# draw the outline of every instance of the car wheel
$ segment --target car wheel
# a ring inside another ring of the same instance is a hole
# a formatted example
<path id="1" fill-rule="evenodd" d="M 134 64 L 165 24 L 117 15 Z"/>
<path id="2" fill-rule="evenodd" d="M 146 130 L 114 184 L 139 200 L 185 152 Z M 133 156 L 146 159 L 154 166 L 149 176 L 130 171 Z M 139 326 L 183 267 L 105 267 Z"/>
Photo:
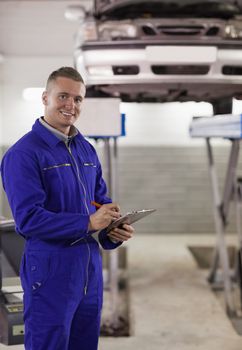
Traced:
<path id="1" fill-rule="evenodd" d="M 233 100 L 231 97 L 227 97 L 219 100 L 215 100 L 211 102 L 213 107 L 213 111 L 214 115 L 221 114 L 231 114 L 232 112 L 232 106 Z"/>
<path id="2" fill-rule="evenodd" d="M 91 87 L 87 87 L 86 92 L 86 97 L 98 98 L 107 97 L 112 97 L 112 96 L 102 91 L 97 89 L 95 86 L 89 86 Z"/>

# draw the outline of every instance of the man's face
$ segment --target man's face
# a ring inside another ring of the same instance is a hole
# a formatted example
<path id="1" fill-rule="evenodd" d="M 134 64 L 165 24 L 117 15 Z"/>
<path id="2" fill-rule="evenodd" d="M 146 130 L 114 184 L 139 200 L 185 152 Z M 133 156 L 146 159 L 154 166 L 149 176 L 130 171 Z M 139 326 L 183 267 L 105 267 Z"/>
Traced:
<path id="1" fill-rule="evenodd" d="M 51 81 L 48 86 L 46 91 L 43 93 L 42 98 L 43 103 L 45 106 L 45 120 L 52 126 L 63 133 L 68 134 L 71 126 L 75 123 L 80 114 L 82 105 L 86 91 L 84 84 L 80 82 L 64 77 L 58 77 L 55 81 Z"/>

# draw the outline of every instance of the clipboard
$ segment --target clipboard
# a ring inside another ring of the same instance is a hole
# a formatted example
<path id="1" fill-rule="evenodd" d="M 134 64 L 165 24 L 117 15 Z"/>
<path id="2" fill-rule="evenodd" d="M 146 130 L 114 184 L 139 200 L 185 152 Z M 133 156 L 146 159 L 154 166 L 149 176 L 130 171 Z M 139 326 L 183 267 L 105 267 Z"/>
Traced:
<path id="1" fill-rule="evenodd" d="M 129 212 L 122 216 L 118 219 L 113 221 L 107 228 L 107 232 L 111 231 L 113 229 L 121 226 L 124 224 L 129 224 L 129 225 L 147 216 L 156 211 L 156 209 L 142 209 L 144 210 L 140 210 Z"/>

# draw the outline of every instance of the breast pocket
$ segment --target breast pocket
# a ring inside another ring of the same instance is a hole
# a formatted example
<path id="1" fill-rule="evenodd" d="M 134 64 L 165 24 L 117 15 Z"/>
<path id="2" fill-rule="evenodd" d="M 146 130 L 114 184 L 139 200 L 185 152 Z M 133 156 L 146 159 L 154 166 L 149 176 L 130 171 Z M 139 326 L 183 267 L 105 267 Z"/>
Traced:
<path id="1" fill-rule="evenodd" d="M 88 186 L 90 191 L 93 192 L 95 188 L 96 178 L 97 167 L 95 163 L 91 161 L 85 161 L 83 162 L 82 163 L 82 167 L 85 177 L 87 185 Z"/>
<path id="2" fill-rule="evenodd" d="M 84 168 L 85 166 L 85 169 L 96 169 L 96 164 L 90 161 L 87 161 L 83 162 L 83 164 Z"/>
<path id="3" fill-rule="evenodd" d="M 72 169 L 72 164 L 70 163 L 62 163 L 60 164 L 54 164 L 43 168 L 42 171 L 44 178 L 48 180 L 48 181 L 55 180 L 59 179 L 61 181 L 62 179 L 65 180 L 67 175 L 68 177 Z"/>
<path id="4" fill-rule="evenodd" d="M 44 184 L 48 194 L 50 194 L 50 196 L 57 196 L 57 199 L 61 187 L 62 191 L 65 191 L 65 187 L 69 187 L 73 182 L 74 181 L 73 176 L 73 168 L 72 164 L 68 163 L 62 163 L 58 164 L 54 164 L 47 166 L 42 169 Z M 67 192 L 70 188 L 66 188 Z"/>

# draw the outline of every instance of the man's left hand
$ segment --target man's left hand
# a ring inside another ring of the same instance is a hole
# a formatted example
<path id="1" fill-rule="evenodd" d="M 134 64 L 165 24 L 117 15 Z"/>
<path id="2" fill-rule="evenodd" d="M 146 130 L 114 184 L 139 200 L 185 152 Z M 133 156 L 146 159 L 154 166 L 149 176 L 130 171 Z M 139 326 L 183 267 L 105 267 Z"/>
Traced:
<path id="1" fill-rule="evenodd" d="M 123 242 L 128 240 L 133 237 L 134 232 L 134 228 L 131 225 L 125 224 L 121 227 L 123 228 L 116 228 L 111 231 L 107 234 L 110 239 L 119 242 Z"/>

